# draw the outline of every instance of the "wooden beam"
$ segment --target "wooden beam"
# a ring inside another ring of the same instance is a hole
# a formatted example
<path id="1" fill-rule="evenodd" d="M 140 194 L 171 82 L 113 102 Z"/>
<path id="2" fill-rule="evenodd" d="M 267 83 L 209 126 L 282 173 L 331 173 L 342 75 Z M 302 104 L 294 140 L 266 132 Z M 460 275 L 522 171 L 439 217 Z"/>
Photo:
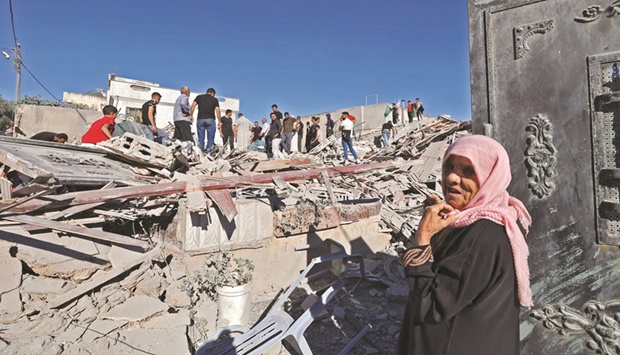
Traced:
<path id="1" fill-rule="evenodd" d="M 274 177 L 279 177 L 286 181 L 304 181 L 318 178 L 323 170 L 332 175 L 353 175 L 380 169 L 397 168 L 399 164 L 392 162 L 343 166 L 318 169 L 303 170 L 258 174 L 250 176 L 242 176 L 226 177 L 215 179 L 200 179 L 199 183 L 195 184 L 182 181 L 142 186 L 135 186 L 93 191 L 84 191 L 46 197 L 46 200 L 40 199 L 30 201 L 9 210 L 13 213 L 27 213 L 44 208 L 69 206 L 104 202 L 115 199 L 123 199 L 170 195 L 193 191 L 205 191 L 241 187 L 248 185 L 272 183 Z"/>

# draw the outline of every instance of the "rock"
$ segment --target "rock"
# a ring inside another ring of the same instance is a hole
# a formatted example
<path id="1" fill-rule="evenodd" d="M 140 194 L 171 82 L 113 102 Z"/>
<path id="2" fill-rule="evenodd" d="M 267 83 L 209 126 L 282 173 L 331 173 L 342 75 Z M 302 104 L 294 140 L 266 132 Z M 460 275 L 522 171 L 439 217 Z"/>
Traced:
<path id="1" fill-rule="evenodd" d="M 374 305 L 376 306 L 371 307 L 369 311 L 370 313 L 375 314 L 376 314 L 382 311 L 383 309 L 383 307 L 379 305 Z"/>
<path id="2" fill-rule="evenodd" d="M 383 313 L 381 314 L 380 314 L 376 316 L 376 320 L 380 321 L 384 321 L 388 319 L 388 315 L 387 313 Z"/>
<path id="3" fill-rule="evenodd" d="M 165 301 L 169 306 L 176 308 L 190 308 L 192 304 L 192 301 L 187 291 L 181 290 L 181 283 L 173 280 L 171 284 L 166 288 L 166 292 Z"/>
<path id="4" fill-rule="evenodd" d="M 387 331 L 389 335 L 393 337 L 398 336 L 398 335 L 400 332 L 400 327 L 396 326 L 390 326 Z"/>
<path id="5" fill-rule="evenodd" d="M 189 326 L 191 322 L 188 310 L 184 310 L 178 313 L 166 313 L 159 316 L 151 319 L 145 322 L 141 327 L 148 329 L 167 329 L 181 327 L 185 327 Z"/>
<path id="6" fill-rule="evenodd" d="M 172 354 L 179 355 L 190 355 L 189 346 L 187 340 L 186 327 L 178 327 L 169 329 L 150 329 L 136 328 L 123 330 L 119 332 L 122 341 L 116 344 L 109 353 L 113 354 L 118 353 L 135 353 L 137 348 L 142 353 L 146 353 L 166 355 Z M 124 344 L 131 344 L 131 348 Z"/>
<path id="7" fill-rule="evenodd" d="M 22 285 L 20 289 L 21 292 L 24 293 L 42 295 L 58 295 L 65 292 L 69 291 L 72 287 L 64 287 L 67 285 L 67 281 L 59 279 L 47 277 L 43 277 L 31 275 L 28 275 L 23 278 Z"/>
<path id="8" fill-rule="evenodd" d="M 96 270 L 109 268 L 110 263 L 105 259 L 100 256 L 105 255 L 110 247 L 104 244 L 96 243 L 87 239 L 68 236 L 61 237 L 56 233 L 52 232 L 46 233 L 38 233 L 34 239 L 28 232 L 20 229 L 11 229 L 7 235 L 7 241 L 14 239 L 18 244 L 17 257 L 28 265 L 33 271 L 41 276 L 45 276 L 82 281 L 88 279 Z M 21 238 L 30 241 L 26 244 Z"/>
<path id="9" fill-rule="evenodd" d="M 102 319 L 122 320 L 131 321 L 129 322 L 140 321 L 158 313 L 160 313 L 168 309 L 167 305 L 156 298 L 141 295 L 139 296 L 135 296 L 128 299 L 123 303 L 113 308 L 109 311 L 102 315 Z"/>
<path id="10" fill-rule="evenodd" d="M 388 312 L 389 316 L 393 318 L 397 318 L 401 317 L 402 319 L 403 314 L 402 312 L 396 309 L 390 309 Z"/>
<path id="11" fill-rule="evenodd" d="M 5 313 L 14 314 L 19 313 L 23 310 L 19 290 L 15 289 L 4 293 L 0 296 L 0 314 Z"/>
<path id="12" fill-rule="evenodd" d="M 386 294 L 388 300 L 395 301 L 403 302 L 406 301 L 408 296 L 409 290 L 407 286 L 392 286 L 387 289 Z"/>
<path id="13" fill-rule="evenodd" d="M 370 347 L 365 347 L 365 353 L 366 355 L 370 355 L 379 354 L 379 351 L 377 349 Z"/>
<path id="14" fill-rule="evenodd" d="M 374 289 L 370 289 L 368 293 L 371 297 L 374 297 L 378 295 L 381 292 L 377 290 L 373 288 Z"/>
<path id="15" fill-rule="evenodd" d="M 162 276 L 158 275 L 151 269 L 144 273 L 141 278 L 138 282 L 135 288 L 134 295 L 144 295 L 149 296 L 155 298 L 159 298 L 162 293 Z"/>
<path id="16" fill-rule="evenodd" d="M 5 293 L 15 290 L 21 285 L 22 279 L 22 265 L 20 260 L 11 256 L 8 251 L 7 251 L 0 254 L 0 270 L 3 270 L 0 274 L 0 296 Z"/>
<path id="17" fill-rule="evenodd" d="M 140 258 L 144 254 L 141 252 L 133 251 L 129 249 L 116 246 L 113 244 L 108 254 L 108 258 L 111 263 L 113 267 L 121 267 L 131 262 Z"/>
<path id="18" fill-rule="evenodd" d="M 343 321 L 345 318 L 345 309 L 337 306 L 333 308 L 332 313 L 332 314 L 336 320 L 341 321 Z"/>
<path id="19" fill-rule="evenodd" d="M 93 342 L 95 340 L 108 334 L 114 330 L 119 328 L 128 323 L 127 321 L 121 320 L 117 320 L 97 319 L 90 325 L 84 334 L 82 338 L 82 342 L 89 343 Z"/>

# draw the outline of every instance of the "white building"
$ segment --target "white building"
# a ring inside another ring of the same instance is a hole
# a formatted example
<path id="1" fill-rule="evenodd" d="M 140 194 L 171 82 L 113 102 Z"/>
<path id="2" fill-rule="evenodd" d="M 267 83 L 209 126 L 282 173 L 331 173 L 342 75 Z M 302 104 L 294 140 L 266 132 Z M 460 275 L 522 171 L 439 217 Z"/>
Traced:
<path id="1" fill-rule="evenodd" d="M 152 93 L 157 92 L 162 95 L 160 103 L 157 106 L 156 125 L 161 128 L 165 127 L 169 123 L 173 123 L 173 111 L 174 103 L 180 94 L 180 88 L 163 88 L 157 83 L 126 78 L 119 77 L 111 73 L 108 77 L 108 92 L 103 94 L 102 90 L 85 94 L 72 93 L 68 92 L 63 92 L 63 101 L 67 103 L 83 104 L 102 107 L 107 104 L 114 105 L 119 111 L 119 117 L 122 118 L 140 117 L 142 105 L 151 98 Z M 221 114 L 223 115 L 227 109 L 232 109 L 234 118 L 239 111 L 239 99 L 215 95 L 220 103 Z M 189 98 L 190 105 L 197 95 L 206 93 L 204 92 L 192 92 Z"/>
<path id="2" fill-rule="evenodd" d="M 141 114 L 142 105 L 151 98 L 152 93 L 157 92 L 162 95 L 160 103 L 157 105 L 156 126 L 163 127 L 173 122 L 173 111 L 174 103 L 180 94 L 180 88 L 163 88 L 157 83 L 119 77 L 111 73 L 108 78 L 108 93 L 107 91 L 108 104 L 114 105 L 119 111 L 119 115 L 134 117 Z M 215 95 L 220 103 L 221 114 L 223 115 L 227 109 L 232 109 L 234 118 L 239 110 L 239 98 L 231 98 Z M 206 93 L 204 92 L 192 92 L 189 98 L 190 105 L 197 95 Z"/>

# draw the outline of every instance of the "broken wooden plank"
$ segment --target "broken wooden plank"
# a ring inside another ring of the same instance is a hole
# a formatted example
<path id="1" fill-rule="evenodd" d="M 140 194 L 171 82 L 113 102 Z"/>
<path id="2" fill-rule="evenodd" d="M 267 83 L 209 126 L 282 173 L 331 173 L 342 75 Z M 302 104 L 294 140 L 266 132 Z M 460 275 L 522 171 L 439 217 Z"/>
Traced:
<path id="1" fill-rule="evenodd" d="M 152 250 L 145 254 L 144 254 L 137 259 L 129 262 L 122 266 L 103 273 L 96 274 L 90 279 L 82 283 L 76 288 L 48 302 L 48 306 L 51 308 L 58 308 L 78 297 L 96 288 L 130 270 L 146 261 L 150 260 L 162 252 L 160 245 Z"/>
<path id="2" fill-rule="evenodd" d="M 255 172 L 259 172 L 272 171 L 284 169 L 292 167 L 307 165 L 313 163 L 312 159 L 306 158 L 294 158 L 296 159 L 285 160 L 287 159 L 277 160 L 271 160 L 261 161 L 250 163 L 245 163 L 240 165 L 243 170 Z"/>
<path id="3" fill-rule="evenodd" d="M 46 200 L 38 199 L 27 202 L 9 211 L 13 213 L 26 213 L 46 207 L 60 207 L 101 202 L 117 199 L 139 198 L 150 196 L 162 196 L 194 191 L 204 191 L 224 189 L 256 184 L 270 184 L 277 175 L 286 181 L 305 181 L 319 177 L 322 170 L 326 171 L 331 175 L 352 175 L 382 169 L 397 168 L 401 165 L 392 161 L 385 163 L 374 163 L 305 170 L 258 174 L 250 176 L 238 176 L 218 178 L 201 179 L 197 185 L 182 181 L 142 186 L 135 186 L 93 191 L 84 191 L 46 197 Z"/>
<path id="4" fill-rule="evenodd" d="M 18 216 L 12 215 L 2 215 L 0 218 L 7 220 L 44 227 L 51 229 L 65 232 L 99 240 L 107 241 L 122 246 L 127 246 L 140 248 L 144 250 L 148 249 L 150 245 L 148 242 L 135 239 L 121 235 L 87 228 L 49 220 L 43 218 L 23 215 Z"/>
<path id="5" fill-rule="evenodd" d="M 207 190 L 206 192 L 208 196 L 219 209 L 222 214 L 229 221 L 227 222 L 232 222 L 234 218 L 238 213 L 235 203 L 229 191 L 227 190 Z"/>

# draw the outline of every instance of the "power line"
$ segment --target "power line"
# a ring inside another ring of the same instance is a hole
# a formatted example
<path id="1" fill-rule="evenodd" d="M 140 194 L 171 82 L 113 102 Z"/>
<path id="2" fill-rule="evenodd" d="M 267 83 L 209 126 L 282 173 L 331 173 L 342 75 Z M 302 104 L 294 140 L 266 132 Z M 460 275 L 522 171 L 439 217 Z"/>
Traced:
<path id="1" fill-rule="evenodd" d="M 64 104 L 61 100 L 57 98 L 41 83 L 38 79 L 28 68 L 22 60 L 21 63 L 21 64 L 37 83 L 51 96 L 57 101 L 62 104 Z"/>
<path id="2" fill-rule="evenodd" d="M 14 17 L 12 4 L 12 0 L 9 0 L 10 11 L 12 28 L 13 35 L 15 48 L 17 48 L 17 43 L 15 27 L 14 22 Z"/>

